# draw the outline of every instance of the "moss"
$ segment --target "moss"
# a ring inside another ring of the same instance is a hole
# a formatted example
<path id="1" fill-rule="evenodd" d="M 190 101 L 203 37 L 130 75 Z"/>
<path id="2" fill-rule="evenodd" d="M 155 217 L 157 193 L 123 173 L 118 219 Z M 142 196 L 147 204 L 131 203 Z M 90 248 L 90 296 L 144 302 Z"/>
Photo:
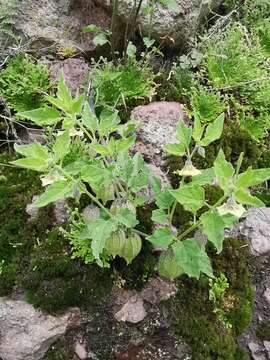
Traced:
<path id="1" fill-rule="evenodd" d="M 257 329 L 256 334 L 260 340 L 265 341 L 270 341 L 270 321 L 267 321 L 260 323 Z"/>
<path id="2" fill-rule="evenodd" d="M 51 347 L 46 354 L 45 354 L 43 359 L 46 360 L 66 360 L 73 359 L 74 355 L 74 352 L 70 343 L 65 339 L 62 339 L 58 341 L 53 345 Z"/>
<path id="3" fill-rule="evenodd" d="M 200 360 L 231 360 L 248 359 L 245 354 L 239 347 L 235 338 L 248 324 L 251 317 L 253 299 L 250 275 L 248 250 L 242 240 L 228 239 L 225 243 L 223 251 L 221 255 L 212 254 L 213 267 L 216 274 L 223 272 L 229 280 L 230 286 L 227 296 L 234 299 L 234 307 L 227 314 L 232 325 L 232 330 L 224 328 L 215 315 L 209 297 L 208 279 L 203 276 L 199 281 L 184 277 L 179 282 L 179 291 L 177 296 L 166 303 L 166 306 L 169 310 L 175 334 L 184 339 L 192 348 L 193 359 Z"/>

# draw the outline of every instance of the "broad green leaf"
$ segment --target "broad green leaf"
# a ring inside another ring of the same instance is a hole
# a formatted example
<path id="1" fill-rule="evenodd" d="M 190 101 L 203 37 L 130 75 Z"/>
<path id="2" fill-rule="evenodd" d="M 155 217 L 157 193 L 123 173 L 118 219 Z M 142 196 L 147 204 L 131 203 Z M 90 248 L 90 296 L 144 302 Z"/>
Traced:
<path id="1" fill-rule="evenodd" d="M 83 97 L 82 95 L 72 100 L 71 107 L 70 106 L 71 112 L 72 114 L 76 115 L 80 115 L 82 112 L 84 101 L 84 95 Z"/>
<path id="2" fill-rule="evenodd" d="M 188 148 L 190 144 L 191 140 L 192 133 L 192 129 L 189 127 L 181 120 L 178 124 L 177 126 L 176 133 L 176 137 L 179 142 L 184 145 L 185 148 Z"/>
<path id="3" fill-rule="evenodd" d="M 109 150 L 108 146 L 97 143 L 91 143 L 91 145 L 90 145 L 93 150 L 97 153 L 105 156 L 110 155 L 110 148 Z"/>
<path id="4" fill-rule="evenodd" d="M 248 170 L 238 176 L 235 186 L 236 185 L 237 188 L 246 188 L 258 185 L 270 179 L 270 168 L 258 169 L 252 170 L 254 169 L 249 168 Z"/>
<path id="5" fill-rule="evenodd" d="M 148 50 L 151 46 L 153 46 L 155 42 L 155 40 L 148 37 L 143 37 L 143 40 L 144 44 Z"/>
<path id="6" fill-rule="evenodd" d="M 45 99 L 53 105 L 59 109 L 66 113 L 70 113 L 71 100 L 68 103 L 61 100 L 55 97 L 51 96 L 46 96 Z M 70 120 L 72 119 L 68 118 L 69 121 L 72 121 Z M 74 123 L 75 122 L 72 122 L 72 126 Z"/>
<path id="7" fill-rule="evenodd" d="M 114 217 L 115 220 L 124 225 L 128 228 L 132 228 L 136 226 L 138 223 L 138 219 L 137 221 L 136 216 L 130 209 L 126 208 L 121 208 L 117 210 L 117 212 Z"/>
<path id="8" fill-rule="evenodd" d="M 23 168 L 34 170 L 40 172 L 46 171 L 48 168 L 48 161 L 42 158 L 31 157 L 27 157 L 27 158 L 20 159 L 13 161 L 9 162 L 12 164 Z"/>
<path id="9" fill-rule="evenodd" d="M 42 108 L 36 109 L 19 113 L 17 115 L 20 117 L 25 118 L 40 126 L 53 125 L 57 124 L 61 119 L 61 114 L 55 109 L 48 107 L 44 107 Z"/>
<path id="10" fill-rule="evenodd" d="M 53 147 L 53 151 L 55 155 L 55 160 L 56 162 L 63 159 L 69 152 L 70 148 L 70 138 L 69 133 L 70 132 L 66 131 L 64 133 L 57 137 Z"/>
<path id="11" fill-rule="evenodd" d="M 106 109 L 107 110 L 103 110 L 100 115 L 99 132 L 102 137 L 107 136 L 111 133 L 117 130 L 118 125 L 120 122 L 120 120 L 117 111 L 113 111 Z"/>
<path id="12" fill-rule="evenodd" d="M 222 252 L 222 247 L 224 238 L 224 234 L 225 222 L 224 222 L 222 217 L 219 215 L 217 211 L 213 210 L 210 210 L 206 212 L 199 218 L 202 222 L 202 229 L 204 234 L 208 237 L 209 241 L 213 243 L 216 248 L 218 253 Z"/>
<path id="13" fill-rule="evenodd" d="M 220 150 L 216 159 L 215 158 L 214 167 L 215 175 L 216 175 L 218 182 L 219 185 L 224 192 L 226 194 L 230 193 L 233 182 L 233 178 L 235 171 L 233 167 L 230 163 L 226 161 L 224 153 L 222 150 Z"/>
<path id="14" fill-rule="evenodd" d="M 93 133 L 95 133 L 98 129 L 98 120 L 96 116 L 92 111 L 88 102 L 86 102 L 86 103 L 83 110 L 82 117 L 82 122 L 85 127 Z"/>
<path id="15" fill-rule="evenodd" d="M 154 245 L 166 248 L 174 241 L 174 236 L 170 228 L 166 227 L 164 227 L 156 230 L 153 235 L 147 237 L 147 240 L 151 242 Z"/>
<path id="16" fill-rule="evenodd" d="M 102 262 L 100 260 L 100 255 L 103 251 L 105 247 L 106 243 L 107 240 L 112 233 L 117 230 L 117 223 L 110 219 L 111 220 L 105 220 L 100 218 L 96 220 L 95 220 L 89 224 L 88 225 L 89 234 L 92 240 L 91 246 L 93 254 L 99 265 L 102 266 Z"/>
<path id="17" fill-rule="evenodd" d="M 93 42 L 96 46 L 98 45 L 102 46 L 109 42 L 108 38 L 106 34 L 102 32 L 103 33 L 100 33 L 93 38 Z"/>
<path id="18" fill-rule="evenodd" d="M 131 137 L 120 139 L 115 141 L 115 153 L 116 155 L 120 153 L 121 152 L 129 150 L 134 144 L 136 139 L 135 136 L 129 136 Z"/>
<path id="19" fill-rule="evenodd" d="M 200 141 L 204 130 L 204 126 L 201 125 L 200 119 L 198 115 L 194 114 L 194 124 L 192 134 L 192 136 L 196 143 Z"/>
<path id="20" fill-rule="evenodd" d="M 183 143 L 176 143 L 174 144 L 166 144 L 164 147 L 164 149 L 168 154 L 178 156 L 182 156 L 184 155 L 186 151 L 185 147 Z"/>
<path id="21" fill-rule="evenodd" d="M 51 203 L 56 201 L 67 197 L 71 195 L 72 191 L 72 183 L 70 183 L 64 180 L 53 183 L 52 185 L 48 186 L 44 193 L 33 203 L 33 206 L 38 208 L 43 207 Z"/>
<path id="22" fill-rule="evenodd" d="M 264 203 L 258 198 L 254 196 L 253 196 L 247 191 L 243 189 L 238 189 L 234 194 L 235 200 L 239 203 L 245 205 L 249 205 L 257 207 L 263 207 L 264 205 Z"/>
<path id="23" fill-rule="evenodd" d="M 133 43 L 129 41 L 126 52 L 128 57 L 129 58 L 131 59 L 136 57 L 137 48 L 136 47 Z"/>
<path id="24" fill-rule="evenodd" d="M 152 218 L 151 216 L 152 221 L 153 221 L 160 224 L 166 224 L 168 221 L 168 217 L 166 213 L 161 209 L 157 209 L 152 211 Z"/>
<path id="25" fill-rule="evenodd" d="M 171 188 L 167 187 L 162 187 L 161 184 L 161 180 L 158 178 L 157 177 L 153 177 L 151 180 L 151 182 L 155 196 L 156 205 L 161 209 L 169 209 L 173 203 L 174 202 L 174 198 L 170 192 Z"/>
<path id="26" fill-rule="evenodd" d="M 48 159 L 48 151 L 46 147 L 37 142 L 35 142 L 28 145 L 21 145 L 15 144 L 14 147 L 15 151 L 20 154 L 26 157 L 34 157 L 46 160 Z"/>
<path id="27" fill-rule="evenodd" d="M 204 190 L 200 185 L 194 184 L 190 184 L 179 186 L 181 187 L 176 190 L 171 190 L 170 192 L 173 196 L 185 209 L 186 210 L 195 213 L 204 205 L 205 195 Z"/>
<path id="28" fill-rule="evenodd" d="M 215 177 L 215 173 L 213 168 L 208 169 L 202 170 L 201 169 L 201 174 L 193 177 L 192 180 L 192 184 L 195 184 L 203 186 L 204 185 L 209 185 L 213 184 Z"/>
<path id="29" fill-rule="evenodd" d="M 176 259 L 176 260 L 179 265 L 188 276 L 193 277 L 199 279 L 201 271 L 210 277 L 213 277 L 212 269 L 209 257 L 203 248 L 201 248 L 196 239 L 192 238 L 191 239 L 187 239 L 183 241 L 179 241 L 175 242 L 172 246 Z"/>
<path id="30" fill-rule="evenodd" d="M 215 121 L 207 126 L 204 138 L 198 143 L 202 146 L 207 146 L 214 141 L 219 139 L 221 135 L 223 130 L 224 118 L 224 112 L 223 114 L 219 115 Z"/>

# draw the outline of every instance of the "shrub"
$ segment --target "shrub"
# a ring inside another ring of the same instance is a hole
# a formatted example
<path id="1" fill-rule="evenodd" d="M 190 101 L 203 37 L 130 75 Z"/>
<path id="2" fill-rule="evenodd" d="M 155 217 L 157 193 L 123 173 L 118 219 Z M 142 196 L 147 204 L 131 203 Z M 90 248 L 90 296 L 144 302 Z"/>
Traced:
<path id="1" fill-rule="evenodd" d="M 0 74 L 0 94 L 11 108 L 18 112 L 38 108 L 45 103 L 44 93 L 48 92 L 50 87 L 49 72 L 45 65 L 36 63 L 32 58 L 26 55 L 20 55 L 9 62 L 6 68 Z"/>

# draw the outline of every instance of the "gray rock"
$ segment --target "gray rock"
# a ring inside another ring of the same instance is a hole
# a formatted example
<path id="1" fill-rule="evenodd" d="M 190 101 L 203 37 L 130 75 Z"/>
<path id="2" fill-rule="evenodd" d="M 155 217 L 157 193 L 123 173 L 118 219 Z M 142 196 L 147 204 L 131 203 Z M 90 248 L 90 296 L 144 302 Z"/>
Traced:
<path id="1" fill-rule="evenodd" d="M 270 341 L 263 341 L 264 346 L 267 352 L 268 356 L 270 356 Z"/>
<path id="2" fill-rule="evenodd" d="M 257 343 L 254 342 L 250 342 L 248 345 L 249 349 L 251 353 L 252 357 L 253 360 L 267 360 L 266 356 L 264 355 L 262 347 Z"/>
<path id="3" fill-rule="evenodd" d="M 118 321 L 127 322 L 135 324 L 138 323 L 144 319 L 147 315 L 146 311 L 144 307 L 143 299 L 141 298 L 139 294 L 136 294 L 131 297 L 128 300 L 124 305 L 114 316 L 114 318 Z"/>
<path id="4" fill-rule="evenodd" d="M 144 300 L 153 305 L 158 305 L 161 301 L 165 300 L 169 300 L 168 299 L 176 294 L 178 290 L 174 282 L 159 277 L 150 279 L 144 288 L 141 292 L 141 296 Z"/>
<path id="5" fill-rule="evenodd" d="M 251 248 L 252 255 L 259 256 L 264 255 L 270 252 L 270 208 L 257 208 L 255 209 L 251 209 L 248 214 L 244 222 L 240 226 L 240 233 L 249 239 Z"/>
<path id="6" fill-rule="evenodd" d="M 88 359 L 88 353 L 86 349 L 85 345 L 77 341 L 74 346 L 74 350 L 79 359 L 82 360 Z"/>
<path id="7" fill-rule="evenodd" d="M 33 204 L 39 197 L 39 195 L 34 195 L 32 199 L 32 203 L 28 204 L 27 204 L 26 208 L 26 212 L 30 217 L 30 221 L 35 219 L 37 217 L 39 209 L 33 206 Z"/>
<path id="8" fill-rule="evenodd" d="M 48 54 L 50 51 L 54 53 L 58 49 L 71 48 L 78 52 L 91 52 L 97 48 L 93 43 L 93 34 L 86 34 L 82 33 L 82 28 L 87 25 L 92 23 L 107 29 L 110 23 L 110 17 L 106 11 L 101 7 L 96 5 L 93 1 L 75 0 L 23 0 L 19 2 L 19 7 L 17 21 L 14 28 L 27 40 L 31 40 L 31 48 L 40 54 Z"/>
<path id="9" fill-rule="evenodd" d="M 264 296 L 269 305 L 270 308 L 270 288 L 267 288 L 264 293 Z"/>
<path id="10" fill-rule="evenodd" d="M 81 316 L 78 309 L 73 309 L 58 317 L 45 314 L 23 300 L 14 300 L 7 298 L 0 298 L 0 357 L 4 360 L 37 360 L 42 359 L 44 355 L 51 345 L 58 339 L 65 334 L 70 326 L 78 325 L 81 320 Z"/>
<path id="11" fill-rule="evenodd" d="M 54 222 L 55 225 L 58 225 L 66 223 L 68 219 L 68 213 L 66 207 L 67 203 L 66 199 L 63 199 L 56 201 L 54 204 L 53 210 Z"/>
<path id="12" fill-rule="evenodd" d="M 176 0 L 178 7 L 176 11 L 170 10 L 159 4 L 156 5 L 153 15 L 152 24 L 152 36 L 159 42 L 162 40 L 170 46 L 177 46 L 185 44 L 194 37 L 198 29 L 203 22 L 206 15 L 209 14 L 210 10 L 217 8 L 220 4 L 222 0 Z M 133 0 L 124 0 L 119 2 L 119 14 L 122 20 L 126 23 L 129 19 L 131 10 L 134 5 Z M 148 17 L 141 10 L 138 21 L 138 26 L 143 34 L 147 36 L 149 27 Z M 110 7 L 110 0 L 98 0 L 100 3 L 108 8 Z M 142 9 L 149 2 L 143 0 L 142 5 Z"/>
<path id="13" fill-rule="evenodd" d="M 90 68 L 87 62 L 82 58 L 70 58 L 63 61 L 57 61 L 53 62 L 50 66 L 51 77 L 52 81 L 57 82 L 59 78 L 61 71 L 64 73 L 65 81 L 73 96 L 75 95 L 77 91 L 82 92 L 84 89 L 89 71 Z"/>

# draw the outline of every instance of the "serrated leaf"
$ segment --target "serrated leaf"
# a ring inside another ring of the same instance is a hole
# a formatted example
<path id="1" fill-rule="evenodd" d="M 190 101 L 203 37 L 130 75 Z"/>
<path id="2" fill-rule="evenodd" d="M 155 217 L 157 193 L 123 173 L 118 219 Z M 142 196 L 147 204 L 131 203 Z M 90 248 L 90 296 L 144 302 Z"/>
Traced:
<path id="1" fill-rule="evenodd" d="M 194 123 L 193 127 L 192 136 L 196 143 L 200 141 L 204 130 L 204 126 L 201 125 L 200 119 L 198 115 L 194 114 Z"/>
<path id="2" fill-rule="evenodd" d="M 209 169 L 201 170 L 201 174 L 198 175 L 193 177 L 192 180 L 192 184 L 195 184 L 203 186 L 204 185 L 209 185 L 213 184 L 215 177 L 215 173 L 213 168 L 211 168 Z"/>
<path id="3" fill-rule="evenodd" d="M 199 145 L 203 146 L 207 146 L 214 141 L 219 139 L 221 135 L 223 130 L 224 118 L 224 114 L 222 114 L 217 117 L 217 119 L 212 123 L 211 123 L 207 126 L 204 138 L 200 141 L 199 140 Z"/>
<path id="4" fill-rule="evenodd" d="M 131 137 L 120 139 L 115 141 L 115 151 L 116 155 L 120 153 L 128 150 L 134 145 L 136 138 L 135 136 L 129 136 Z"/>
<path id="5" fill-rule="evenodd" d="M 147 237 L 147 240 L 151 242 L 153 244 L 160 247 L 167 248 L 174 240 L 174 236 L 170 228 L 166 227 L 165 228 L 161 228 L 156 230 L 153 235 Z"/>
<path id="6" fill-rule="evenodd" d="M 242 205 L 228 202 L 222 205 L 217 208 L 218 213 L 222 216 L 229 214 L 234 216 L 238 218 L 240 218 L 245 214 L 246 210 Z"/>
<path id="7" fill-rule="evenodd" d="M 153 221 L 160 224 L 166 224 L 168 221 L 168 217 L 166 213 L 161 209 L 157 209 L 152 211 L 152 218 L 151 216 L 152 221 Z"/>
<path id="8" fill-rule="evenodd" d="M 13 161 L 9 162 L 12 164 L 23 168 L 34 170 L 40 172 L 42 172 L 48 169 L 48 161 L 42 158 L 31 157 L 27 157 L 27 158 L 20 159 Z"/>
<path id="9" fill-rule="evenodd" d="M 70 150 L 70 138 L 69 133 L 70 132 L 66 131 L 64 133 L 57 137 L 53 147 L 53 151 L 55 155 L 55 160 L 56 162 L 63 159 L 69 152 Z"/>
<path id="10" fill-rule="evenodd" d="M 179 241 L 175 242 L 172 246 L 175 256 L 176 260 L 179 265 L 188 276 L 193 277 L 199 279 L 200 273 L 204 273 L 212 278 L 213 275 L 210 260 L 207 254 L 203 248 L 201 248 L 196 239 L 192 238 L 191 239 L 187 239 L 183 241 Z"/>
<path id="11" fill-rule="evenodd" d="M 194 184 L 190 184 L 179 186 L 181 187 L 176 190 L 171 190 L 170 192 L 173 196 L 185 209 L 186 210 L 195 213 L 204 205 L 205 195 L 204 190 L 200 185 Z"/>
<path id="12" fill-rule="evenodd" d="M 235 200 L 239 203 L 245 205 L 249 205 L 257 207 L 263 207 L 265 204 L 258 198 L 254 196 L 253 196 L 247 191 L 243 189 L 238 189 L 234 194 Z"/>
<path id="13" fill-rule="evenodd" d="M 224 153 L 222 150 L 220 150 L 216 159 L 214 162 L 214 169 L 218 182 L 219 185 L 224 192 L 226 194 L 230 192 L 230 189 L 232 184 L 233 178 L 235 171 L 233 167 L 230 163 L 226 161 Z"/>
<path id="14" fill-rule="evenodd" d="M 37 142 L 35 142 L 28 145 L 21 145 L 15 144 L 14 147 L 15 151 L 20 154 L 26 157 L 34 157 L 46 160 L 48 159 L 48 151 L 46 147 Z"/>
<path id="15" fill-rule="evenodd" d="M 237 188 L 246 188 L 258 185 L 270 179 L 270 168 L 259 169 L 255 169 L 255 170 L 249 168 L 248 170 L 238 176 L 235 184 Z"/>
<path id="16" fill-rule="evenodd" d="M 57 98 L 63 103 L 65 108 L 69 108 L 71 103 L 72 103 L 72 97 L 70 91 L 65 82 L 64 74 L 63 70 L 62 70 L 59 78 L 57 90 Z"/>
<path id="17" fill-rule="evenodd" d="M 83 110 L 82 117 L 82 122 L 85 127 L 93 133 L 95 133 L 98 129 L 98 120 L 96 116 L 92 111 L 88 102 L 86 102 Z"/>
<path id="18" fill-rule="evenodd" d="M 126 208 L 121 208 L 119 209 L 118 209 L 116 214 L 115 215 L 114 219 L 120 223 L 120 224 L 124 225 L 128 228 L 132 228 L 136 226 L 138 223 L 138 219 L 137 221 L 136 216 L 130 209 Z"/>
<path id="19" fill-rule="evenodd" d="M 171 188 L 167 187 L 162 187 L 161 184 L 161 180 L 158 178 L 157 177 L 153 177 L 151 180 L 151 182 L 155 196 L 156 205 L 161 209 L 169 209 L 170 207 L 173 203 L 174 202 L 174 198 L 170 192 Z"/>
<path id="20" fill-rule="evenodd" d="M 117 111 L 113 111 L 106 109 L 107 110 L 103 110 L 100 115 L 99 130 L 98 130 L 101 136 L 103 137 L 107 136 L 111 133 L 117 130 L 118 125 L 120 122 L 119 116 Z"/>
<path id="21" fill-rule="evenodd" d="M 184 144 L 180 143 L 176 143 L 174 144 L 166 144 L 164 147 L 164 149 L 168 154 L 178 156 L 183 156 L 185 154 L 186 150 Z"/>
<path id="22" fill-rule="evenodd" d="M 217 211 L 213 210 L 210 210 L 206 212 L 199 218 L 202 222 L 202 230 L 204 234 L 208 237 L 209 241 L 213 243 L 216 248 L 218 253 L 222 252 L 222 247 L 224 238 L 224 234 L 225 222 L 224 222 L 222 217 L 219 215 Z"/>
<path id="23" fill-rule="evenodd" d="M 93 255 L 97 261 L 100 266 L 102 266 L 102 262 L 100 260 L 100 255 L 103 251 L 105 247 L 106 243 L 107 240 L 112 233 L 117 230 L 117 223 L 111 220 L 105 220 L 100 218 L 98 219 L 93 221 L 89 224 L 88 225 L 89 234 L 92 240 L 91 245 Z"/>
<path id="24" fill-rule="evenodd" d="M 43 194 L 33 203 L 33 206 L 38 208 L 43 207 L 51 203 L 61 199 L 65 198 L 71 194 L 72 188 L 72 184 L 64 180 L 62 180 L 54 183 L 47 187 L 47 188 Z"/>
<path id="25" fill-rule="evenodd" d="M 182 144 L 183 144 L 186 149 L 189 147 L 191 140 L 192 133 L 192 129 L 186 125 L 183 121 L 180 121 L 177 126 L 176 131 L 176 137 L 178 141 Z"/>
<path id="26" fill-rule="evenodd" d="M 110 148 L 109 150 L 108 146 L 100 144 L 101 143 L 91 143 L 91 147 L 96 153 L 106 156 L 110 154 Z"/>
<path id="27" fill-rule="evenodd" d="M 18 112 L 17 116 L 27 119 L 40 126 L 53 125 L 57 124 L 61 119 L 61 114 L 55 109 L 47 107 L 43 107 L 43 108 L 36 109 L 19 113 Z"/>

